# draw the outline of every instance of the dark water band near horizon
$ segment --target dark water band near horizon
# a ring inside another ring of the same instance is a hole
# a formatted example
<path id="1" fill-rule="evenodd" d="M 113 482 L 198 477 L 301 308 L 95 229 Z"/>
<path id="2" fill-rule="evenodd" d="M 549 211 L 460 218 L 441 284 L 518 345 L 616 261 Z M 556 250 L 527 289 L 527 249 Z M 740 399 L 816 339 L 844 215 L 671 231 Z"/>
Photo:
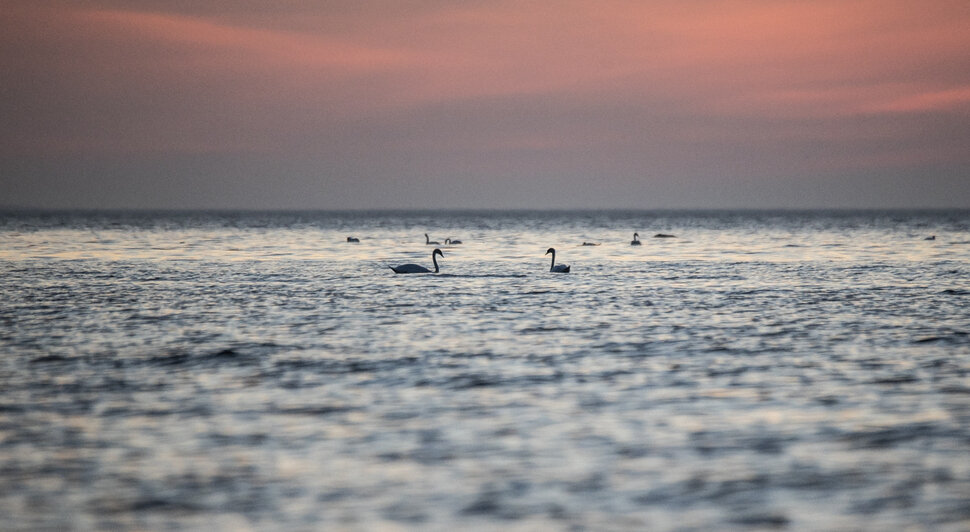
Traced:
<path id="1" fill-rule="evenodd" d="M 970 530 L 970 210 L 896 211 L 215 212 L 21 211 L 0 211 L 0 530 Z M 440 274 L 395 275 L 387 266 L 410 263 L 432 266 L 424 232 L 437 242 L 458 238 L 462 245 L 441 245 Z M 549 273 L 549 246 L 571 273 Z M 629 245 L 636 231 L 643 245 Z"/>

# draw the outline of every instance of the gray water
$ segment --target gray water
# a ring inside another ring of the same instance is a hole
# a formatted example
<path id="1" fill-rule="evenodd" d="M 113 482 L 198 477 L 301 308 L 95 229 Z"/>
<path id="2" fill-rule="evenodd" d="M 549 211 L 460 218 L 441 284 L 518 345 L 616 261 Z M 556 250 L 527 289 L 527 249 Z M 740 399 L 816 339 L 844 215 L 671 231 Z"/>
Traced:
<path id="1" fill-rule="evenodd" d="M 969 530 L 970 521 L 970 211 L 928 212 L 216 213 L 0 213 L 0 530 L 749 530 Z M 432 267 L 425 231 L 436 241 L 457 237 L 463 244 L 444 247 L 440 274 L 395 275 L 387 266 L 410 262 Z M 572 273 L 549 273 L 548 246 Z M 630 246 L 633 231 L 641 233 L 642 246 Z"/>

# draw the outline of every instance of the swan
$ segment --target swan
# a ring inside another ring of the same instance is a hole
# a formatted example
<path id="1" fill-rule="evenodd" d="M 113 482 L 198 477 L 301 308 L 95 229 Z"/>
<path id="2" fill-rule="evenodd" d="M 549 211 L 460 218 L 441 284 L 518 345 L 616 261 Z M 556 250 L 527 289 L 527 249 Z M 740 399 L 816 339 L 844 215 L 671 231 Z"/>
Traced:
<path id="1" fill-rule="evenodd" d="M 359 239 L 355 237 L 348 236 L 347 238 L 347 242 L 355 243 L 359 243 Z"/>
<path id="2" fill-rule="evenodd" d="M 426 238 L 426 245 L 441 245 L 439 242 L 435 241 L 430 241 L 430 239 L 427 233 L 423 234 Z"/>
<path id="3" fill-rule="evenodd" d="M 585 242 L 585 240 L 582 244 L 582 246 L 598 246 L 600 245 L 599 243 L 589 242 Z"/>
<path id="4" fill-rule="evenodd" d="M 635 232 L 633 236 L 633 239 L 630 244 L 633 245 L 641 245 L 641 243 L 639 239 L 639 234 Z"/>
<path id="5" fill-rule="evenodd" d="M 455 245 L 462 244 L 462 240 L 454 240 L 449 238 L 445 240 L 445 244 L 448 245 Z"/>
<path id="6" fill-rule="evenodd" d="M 561 264 L 557 266 L 555 263 L 555 256 L 556 252 L 554 248 L 549 248 L 545 254 L 552 254 L 552 260 L 550 270 L 550 272 L 561 273 L 568 273 L 570 270 L 570 266 Z"/>
<path id="7" fill-rule="evenodd" d="M 404 264 L 396 267 L 389 266 L 396 274 L 419 273 L 431 273 L 431 270 L 416 264 Z M 439 267 L 436 259 L 436 255 L 441 255 L 443 258 L 443 253 L 440 249 L 435 248 L 432 253 L 432 258 L 434 265 L 434 273 L 439 273 Z"/>
<path id="8" fill-rule="evenodd" d="M 658 233 L 654 235 L 654 238 L 676 238 L 676 236 L 671 234 Z"/>

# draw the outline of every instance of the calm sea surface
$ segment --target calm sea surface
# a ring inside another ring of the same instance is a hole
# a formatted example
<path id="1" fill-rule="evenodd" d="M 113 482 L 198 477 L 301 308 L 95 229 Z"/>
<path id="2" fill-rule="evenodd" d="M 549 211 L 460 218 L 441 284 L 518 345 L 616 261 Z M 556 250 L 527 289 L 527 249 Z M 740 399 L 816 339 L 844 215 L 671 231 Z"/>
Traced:
<path id="1" fill-rule="evenodd" d="M 970 211 L 926 212 L 742 213 L 718 212 L 394 213 L 0 213 L 0 530 L 749 530 L 970 530 Z M 431 264 L 431 240 L 460 239 L 463 244 L 441 247 L 440 274 L 395 275 L 387 265 Z M 572 273 L 549 273 L 548 246 Z M 635 230 L 644 244 L 630 246 Z"/>

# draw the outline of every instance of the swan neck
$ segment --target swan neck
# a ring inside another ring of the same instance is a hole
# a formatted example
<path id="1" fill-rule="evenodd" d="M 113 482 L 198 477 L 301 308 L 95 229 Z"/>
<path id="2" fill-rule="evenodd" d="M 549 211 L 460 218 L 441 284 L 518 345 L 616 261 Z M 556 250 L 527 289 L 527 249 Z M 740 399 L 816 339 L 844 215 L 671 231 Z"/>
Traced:
<path id="1" fill-rule="evenodd" d="M 552 251 L 551 254 L 552 254 L 550 270 L 554 269 L 555 263 L 555 251 Z"/>
<path id="2" fill-rule="evenodd" d="M 433 252 L 432 256 L 434 267 L 434 273 L 439 273 L 439 267 L 436 258 L 436 254 L 434 253 Z"/>

